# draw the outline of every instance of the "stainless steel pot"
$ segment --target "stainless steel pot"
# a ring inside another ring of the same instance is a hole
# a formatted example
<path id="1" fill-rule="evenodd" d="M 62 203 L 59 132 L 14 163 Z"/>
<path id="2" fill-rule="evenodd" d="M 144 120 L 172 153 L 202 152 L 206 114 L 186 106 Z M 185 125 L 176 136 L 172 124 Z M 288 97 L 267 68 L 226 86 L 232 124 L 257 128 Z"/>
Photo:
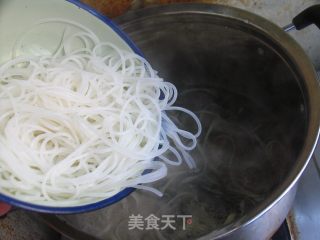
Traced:
<path id="1" fill-rule="evenodd" d="M 134 206 L 127 202 L 119 203 L 106 209 L 84 215 L 59 217 L 63 222 L 52 216 L 43 216 L 47 222 L 71 238 L 82 236 L 79 229 L 94 237 L 114 238 L 106 230 L 103 236 L 92 225 L 85 227 L 86 222 L 104 219 L 101 227 L 118 228 L 118 236 L 127 236 L 131 239 L 251 239 L 269 239 L 278 228 L 287 215 L 295 196 L 298 180 L 309 160 L 317 140 L 320 120 L 320 93 L 313 66 L 299 45 L 279 27 L 260 17 L 242 10 L 218 5 L 194 4 L 182 4 L 150 8 L 131 12 L 117 19 L 118 24 L 142 50 L 151 64 L 165 80 L 174 82 L 180 92 L 178 104 L 193 110 L 200 116 L 204 129 L 203 137 L 198 141 L 201 148 L 198 153 L 193 153 L 196 159 L 208 159 L 201 169 L 196 182 L 188 184 L 196 186 L 190 190 L 192 196 L 180 202 L 179 207 L 166 214 L 192 213 L 194 227 L 193 232 L 157 232 L 144 234 L 127 230 L 128 216 L 121 209 L 129 208 L 128 213 L 142 213 L 150 205 L 158 206 L 153 196 L 142 197 L 138 195 L 133 196 L 138 199 Z M 184 189 L 180 183 L 167 190 L 178 193 Z M 123 222 L 110 221 L 119 214 L 123 216 Z M 74 226 L 66 231 L 60 229 L 67 223 Z M 100 217 L 109 215 L 108 220 Z M 209 176 L 210 180 L 200 180 Z M 183 118 L 180 122 L 189 123 Z"/>

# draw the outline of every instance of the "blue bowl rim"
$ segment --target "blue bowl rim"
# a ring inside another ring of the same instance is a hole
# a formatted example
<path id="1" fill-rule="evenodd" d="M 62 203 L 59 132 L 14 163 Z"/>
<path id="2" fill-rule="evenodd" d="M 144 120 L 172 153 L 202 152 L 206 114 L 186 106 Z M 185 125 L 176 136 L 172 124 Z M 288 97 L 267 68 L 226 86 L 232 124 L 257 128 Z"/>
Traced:
<path id="1" fill-rule="evenodd" d="M 109 198 L 93 203 L 83 205 L 79 206 L 69 207 L 54 207 L 42 205 L 28 203 L 0 193 L 0 201 L 2 201 L 12 205 L 18 207 L 28 210 L 44 213 L 59 214 L 71 214 L 82 213 L 97 210 L 115 203 L 119 201 L 127 196 L 133 192 L 135 188 L 130 187 L 126 188 L 115 195 Z M 99 13 L 94 9 L 78 0 L 65 0 L 70 3 L 71 3 L 84 10 L 88 12 L 99 19 L 107 25 L 122 38 L 135 53 L 143 57 L 143 55 L 141 51 L 126 34 L 107 17 Z"/>

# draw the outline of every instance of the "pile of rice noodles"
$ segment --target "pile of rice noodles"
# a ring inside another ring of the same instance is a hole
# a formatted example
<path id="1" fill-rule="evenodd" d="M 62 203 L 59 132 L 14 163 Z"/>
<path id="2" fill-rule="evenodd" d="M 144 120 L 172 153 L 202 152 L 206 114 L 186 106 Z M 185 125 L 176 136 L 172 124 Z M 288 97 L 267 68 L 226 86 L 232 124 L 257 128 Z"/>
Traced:
<path id="1" fill-rule="evenodd" d="M 161 79 L 146 60 L 137 54 L 120 49 L 108 42 L 101 42 L 95 34 L 81 25 L 69 21 L 53 19 L 43 21 L 39 24 L 59 22 L 79 29 L 74 33 L 68 35 L 68 27 L 64 31 L 62 39 L 54 53 L 41 56 L 15 56 L 0 67 L 0 187 L 2 193 L 24 201 L 51 206 L 76 206 L 99 201 L 110 197 L 129 187 L 149 190 L 161 196 L 161 192 L 145 184 L 152 183 L 167 176 L 167 165 L 180 165 L 184 161 L 191 168 L 195 168 L 195 163 L 188 152 L 195 148 L 201 129 L 200 121 L 191 111 L 174 105 L 177 98 L 177 90 L 174 85 Z M 194 134 L 180 128 L 167 116 L 173 111 L 182 112 L 194 119 L 197 130 Z M 22 43 L 18 41 L 13 52 L 20 48 Z"/>

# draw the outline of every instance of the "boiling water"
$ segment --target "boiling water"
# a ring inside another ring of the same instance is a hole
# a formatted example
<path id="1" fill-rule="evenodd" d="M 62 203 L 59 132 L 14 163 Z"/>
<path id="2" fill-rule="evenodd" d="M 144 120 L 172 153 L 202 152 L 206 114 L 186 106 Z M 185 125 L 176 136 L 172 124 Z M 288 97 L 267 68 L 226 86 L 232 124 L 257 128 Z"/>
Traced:
<path id="1" fill-rule="evenodd" d="M 102 239 L 117 239 L 121 240 L 130 239 L 194 239 L 220 229 L 238 220 L 264 200 L 285 176 L 284 168 L 292 158 L 290 148 L 290 134 L 284 134 L 282 129 L 276 127 L 278 119 L 264 108 L 246 97 L 220 89 L 200 88 L 189 89 L 179 95 L 179 105 L 189 107 L 199 116 L 203 126 L 203 132 L 199 140 L 197 148 L 191 153 L 197 164 L 197 170 L 190 171 L 185 163 L 179 167 L 170 167 L 167 178 L 153 185 L 164 192 L 164 196 L 160 198 L 148 192 L 138 190 L 118 203 L 104 209 L 92 213 L 64 216 L 59 217 L 78 229 Z M 185 115 L 175 115 L 176 122 L 183 126 L 192 127 Z M 171 220 L 171 226 L 164 226 L 167 218 Z M 273 133 L 268 138 L 268 131 Z M 154 225 L 150 226 L 152 217 Z M 236 100 L 238 104 L 231 104 Z M 196 100 L 197 104 L 192 103 Z"/>

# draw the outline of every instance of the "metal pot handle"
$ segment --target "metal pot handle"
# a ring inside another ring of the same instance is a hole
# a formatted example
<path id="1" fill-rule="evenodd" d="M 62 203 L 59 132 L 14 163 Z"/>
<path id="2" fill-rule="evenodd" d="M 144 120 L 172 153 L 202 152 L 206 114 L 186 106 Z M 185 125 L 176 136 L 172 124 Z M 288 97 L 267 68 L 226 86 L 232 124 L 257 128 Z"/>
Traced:
<path id="1" fill-rule="evenodd" d="M 306 9 L 299 14 L 295 17 L 293 18 L 292 23 L 284 27 L 283 28 L 284 31 L 288 32 L 294 29 L 299 30 L 300 30 L 312 24 L 315 24 L 319 29 L 320 27 L 320 4 L 316 4 L 318 5 L 314 5 Z"/>

